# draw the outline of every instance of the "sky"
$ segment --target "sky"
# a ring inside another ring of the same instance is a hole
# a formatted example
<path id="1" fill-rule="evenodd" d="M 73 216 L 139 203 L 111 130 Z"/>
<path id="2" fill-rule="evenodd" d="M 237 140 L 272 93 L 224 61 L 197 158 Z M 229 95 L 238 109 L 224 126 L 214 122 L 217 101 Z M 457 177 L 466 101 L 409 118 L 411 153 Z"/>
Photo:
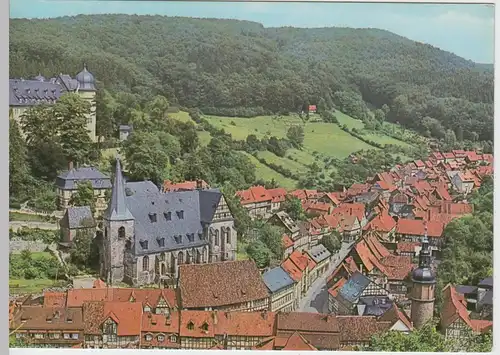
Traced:
<path id="1" fill-rule="evenodd" d="M 293 26 L 306 28 L 327 27 L 379 28 L 384 29 L 416 41 L 427 43 L 479 63 L 494 63 L 494 5 L 468 4 L 427 4 L 393 3 L 315 3 L 215 2 L 140 1 L 48 0 L 10 0 L 10 18 L 49 18 L 82 14 L 104 14 L 109 13 L 162 15 L 204 18 L 218 18 L 248 20 L 258 22 L 267 27 Z"/>

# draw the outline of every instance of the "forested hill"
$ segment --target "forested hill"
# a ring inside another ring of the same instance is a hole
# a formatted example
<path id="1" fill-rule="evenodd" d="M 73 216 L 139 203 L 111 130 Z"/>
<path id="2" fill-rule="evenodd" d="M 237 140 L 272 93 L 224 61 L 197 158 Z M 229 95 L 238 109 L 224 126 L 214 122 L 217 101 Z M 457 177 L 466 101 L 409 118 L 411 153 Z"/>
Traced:
<path id="1" fill-rule="evenodd" d="M 458 139 L 493 140 L 493 72 L 488 68 L 426 44 L 415 42 L 383 30 L 338 28 L 305 29 L 289 28 L 265 28 L 260 24 L 246 21 L 127 15 L 81 15 L 47 20 L 33 20 L 15 19 L 10 21 L 10 77 L 31 77 L 40 73 L 48 77 L 60 72 L 75 74 L 85 60 L 103 86 L 112 91 L 130 91 L 143 101 L 155 94 L 161 94 L 184 106 L 200 108 L 204 113 L 245 116 L 281 112 L 295 112 L 307 105 L 325 101 L 327 106 L 337 105 L 335 92 L 351 91 L 362 95 L 363 100 L 380 109 L 385 103 L 391 108 L 387 118 L 441 138 L 445 135 L 445 128 L 453 128 Z"/>

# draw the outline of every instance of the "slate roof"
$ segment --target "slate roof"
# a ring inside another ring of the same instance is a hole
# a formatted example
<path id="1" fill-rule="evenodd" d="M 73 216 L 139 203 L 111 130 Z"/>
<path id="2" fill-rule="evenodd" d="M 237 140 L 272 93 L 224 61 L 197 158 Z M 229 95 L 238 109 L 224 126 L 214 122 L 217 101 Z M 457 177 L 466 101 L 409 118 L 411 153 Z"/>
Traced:
<path id="1" fill-rule="evenodd" d="M 479 300 L 478 304 L 481 305 L 493 305 L 493 290 L 491 289 L 487 291 L 486 292 L 483 297 Z"/>
<path id="2" fill-rule="evenodd" d="M 490 276 L 480 281 L 478 285 L 479 287 L 492 288 L 493 286 L 493 278 Z"/>
<path id="3" fill-rule="evenodd" d="M 284 211 L 280 211 L 276 213 L 275 214 L 275 215 L 283 224 L 288 230 L 291 234 L 293 234 L 299 232 L 299 227 L 295 221 Z"/>
<path id="4" fill-rule="evenodd" d="M 318 264 L 331 256 L 331 254 L 322 244 L 318 244 L 314 246 L 309 250 L 307 252 L 316 263 Z"/>
<path id="5" fill-rule="evenodd" d="M 62 94 L 62 90 L 61 86 L 53 82 L 33 80 L 9 79 L 9 106 L 30 106 L 41 103 L 54 103 L 59 99 Z"/>
<path id="6" fill-rule="evenodd" d="M 278 266 L 268 271 L 263 274 L 263 280 L 267 287 L 271 292 L 275 292 L 280 290 L 286 287 L 294 284 L 294 281 L 284 269 Z"/>
<path id="7" fill-rule="evenodd" d="M 134 220 L 135 245 L 133 247 L 136 256 L 201 246 L 209 243 L 203 236 L 204 223 L 210 223 L 222 197 L 222 193 L 218 189 L 185 191 L 160 192 L 158 188 L 150 181 L 140 182 L 123 183 L 120 163 L 117 159 L 114 185 L 111 200 L 106 213 L 106 218 L 116 220 Z M 147 247 L 143 248 L 146 240 Z"/>
<path id="8" fill-rule="evenodd" d="M 56 186 L 61 189 L 66 190 L 77 190 L 77 182 L 87 181 L 91 181 L 93 189 L 109 189 L 112 187 L 110 178 L 106 175 L 102 173 L 94 167 L 82 167 L 78 168 L 74 168 L 70 170 L 64 172 L 59 175 L 56 180 Z"/>
<path id="9" fill-rule="evenodd" d="M 95 227 L 95 222 L 93 217 L 92 212 L 89 206 L 78 206 L 72 207 L 67 208 L 66 212 L 64 217 L 66 226 L 71 229 Z M 82 226 L 82 222 L 86 220 L 92 220 L 92 225 Z"/>
<path id="10" fill-rule="evenodd" d="M 454 287 L 456 288 L 457 293 L 462 294 L 474 294 L 477 292 L 477 288 L 476 286 L 464 285 L 458 285 Z"/>
<path id="11" fill-rule="evenodd" d="M 371 282 L 371 280 L 365 276 L 358 272 L 355 272 L 344 285 L 339 291 L 339 295 L 343 297 L 346 300 L 351 303 L 355 303 L 362 293 Z"/>

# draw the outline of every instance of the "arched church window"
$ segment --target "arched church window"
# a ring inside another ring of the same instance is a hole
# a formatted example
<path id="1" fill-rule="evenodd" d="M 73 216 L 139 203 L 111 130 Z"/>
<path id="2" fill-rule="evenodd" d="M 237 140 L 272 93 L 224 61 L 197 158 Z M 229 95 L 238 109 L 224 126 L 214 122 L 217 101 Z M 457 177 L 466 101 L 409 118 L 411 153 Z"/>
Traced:
<path id="1" fill-rule="evenodd" d="M 148 271 L 149 269 L 149 258 L 148 256 L 144 256 L 142 262 L 142 267 L 143 271 Z"/>
<path id="2" fill-rule="evenodd" d="M 126 234 L 125 233 L 125 226 L 124 228 L 123 226 L 119 228 L 118 231 L 118 237 L 121 238 L 125 238 Z"/>
<path id="3" fill-rule="evenodd" d="M 215 232 L 215 246 L 219 246 L 220 241 L 219 238 L 219 232 L 217 229 Z"/>
<path id="4" fill-rule="evenodd" d="M 184 263 L 184 255 L 182 251 L 178 253 L 177 264 L 180 265 Z"/>

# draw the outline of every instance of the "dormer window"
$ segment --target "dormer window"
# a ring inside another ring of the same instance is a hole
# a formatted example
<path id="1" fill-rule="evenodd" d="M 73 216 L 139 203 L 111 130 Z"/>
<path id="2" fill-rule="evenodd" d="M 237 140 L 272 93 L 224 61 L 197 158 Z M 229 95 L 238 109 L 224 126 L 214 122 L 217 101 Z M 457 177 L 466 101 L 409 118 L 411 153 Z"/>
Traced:
<path id="1" fill-rule="evenodd" d="M 157 240 L 159 247 L 164 247 L 165 245 L 165 238 L 158 238 Z"/>
<path id="2" fill-rule="evenodd" d="M 73 320 L 71 316 L 68 316 L 66 320 L 67 323 L 73 323 Z"/>
<path id="3" fill-rule="evenodd" d="M 152 223 L 158 222 L 157 221 L 157 214 L 155 213 L 149 213 L 149 218 L 151 222 Z"/>
<path id="4" fill-rule="evenodd" d="M 167 221 L 171 221 L 171 212 L 164 212 L 164 216 L 166 220 Z"/>
<path id="5" fill-rule="evenodd" d="M 140 241 L 140 244 L 143 250 L 147 250 L 148 248 L 148 241 Z"/>
<path id="6" fill-rule="evenodd" d="M 208 327 L 209 327 L 207 322 L 204 322 L 201 327 L 203 329 L 201 330 L 208 331 Z"/>
<path id="7" fill-rule="evenodd" d="M 178 220 L 179 219 L 184 219 L 184 211 L 182 210 L 180 211 L 175 212 L 177 213 Z"/>
<path id="8" fill-rule="evenodd" d="M 189 330 L 193 330 L 194 328 L 194 324 L 191 320 L 187 325 L 187 329 Z"/>
<path id="9" fill-rule="evenodd" d="M 144 307 L 144 312 L 151 312 L 151 308 L 147 305 L 145 306 Z"/>
<path id="10" fill-rule="evenodd" d="M 191 234 L 187 234 L 187 235 L 189 242 L 193 242 L 194 240 L 194 233 L 189 233 Z"/>
<path id="11" fill-rule="evenodd" d="M 179 236 L 174 236 L 174 238 L 177 244 L 181 244 L 182 242 L 182 235 L 177 235 Z"/>
<path id="12" fill-rule="evenodd" d="M 165 340 L 165 336 L 160 334 L 157 338 L 159 342 L 163 342 Z"/>

